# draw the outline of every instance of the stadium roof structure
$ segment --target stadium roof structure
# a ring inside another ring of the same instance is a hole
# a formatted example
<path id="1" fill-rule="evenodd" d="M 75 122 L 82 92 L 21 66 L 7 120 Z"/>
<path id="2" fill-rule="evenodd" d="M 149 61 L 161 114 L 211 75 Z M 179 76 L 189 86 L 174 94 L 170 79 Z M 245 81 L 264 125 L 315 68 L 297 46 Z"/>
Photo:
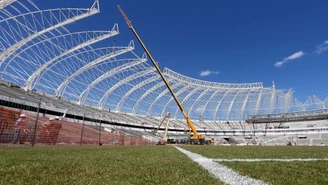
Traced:
<path id="1" fill-rule="evenodd" d="M 135 46 L 133 40 L 125 46 L 94 47 L 95 43 L 111 38 L 119 34 L 118 24 L 114 24 L 110 30 L 98 31 L 91 30 L 76 32 L 70 32 L 65 26 L 69 24 L 94 15 L 100 12 L 98 0 L 86 8 L 66 8 L 41 10 L 30 0 L 0 0 L 0 79 L 17 84 L 28 90 L 36 90 L 59 97 L 63 97 L 75 101 L 79 104 L 87 104 L 103 109 L 133 114 L 160 117 L 170 112 L 174 119 L 184 119 L 168 90 L 153 66 L 147 60 L 146 55 L 139 55 L 134 52 Z M 250 115 L 296 112 L 308 110 L 325 109 L 328 104 L 328 97 L 323 101 L 312 95 L 304 104 L 294 98 L 292 89 L 286 90 L 276 89 L 274 85 L 270 87 L 263 87 L 263 83 L 247 83 L 237 84 L 209 82 L 191 78 L 178 73 L 165 67 L 164 74 L 176 94 L 193 120 L 216 121 L 244 120 Z"/>

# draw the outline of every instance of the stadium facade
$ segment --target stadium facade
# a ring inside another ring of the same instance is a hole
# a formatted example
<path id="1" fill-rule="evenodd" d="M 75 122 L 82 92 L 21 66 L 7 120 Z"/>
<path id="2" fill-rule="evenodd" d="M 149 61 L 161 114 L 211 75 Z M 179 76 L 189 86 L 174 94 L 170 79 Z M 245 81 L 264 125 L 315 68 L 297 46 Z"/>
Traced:
<path id="1" fill-rule="evenodd" d="M 98 109 L 141 116 L 162 117 L 169 111 L 173 118 L 181 121 L 183 117 L 169 92 L 154 68 L 147 60 L 146 55 L 135 52 L 135 46 L 133 40 L 124 46 L 93 47 L 96 43 L 103 42 L 119 34 L 118 24 L 113 24 L 113 27 L 103 31 L 83 30 L 76 32 L 69 31 L 65 26 L 90 16 L 94 16 L 100 12 L 98 0 L 90 3 L 90 7 L 80 8 L 54 8 L 41 10 L 30 0 L 0 0 L 0 23 L 1 27 L 0 48 L 0 78 L 4 81 L 20 86 L 27 91 L 36 91 L 51 95 L 56 98 L 64 98 L 79 105 L 85 105 L 92 106 Z M 187 77 L 165 67 L 164 74 L 176 94 L 193 120 L 197 120 L 199 128 L 208 127 L 201 122 L 244 121 L 248 116 L 255 115 L 287 113 L 326 109 L 328 105 L 328 98 L 321 100 L 313 95 L 305 102 L 301 102 L 294 97 L 292 89 L 284 90 L 276 89 L 274 84 L 270 87 L 264 87 L 262 83 L 244 83 L 238 84 L 210 82 Z M 212 123 L 211 128 L 221 128 Z"/>

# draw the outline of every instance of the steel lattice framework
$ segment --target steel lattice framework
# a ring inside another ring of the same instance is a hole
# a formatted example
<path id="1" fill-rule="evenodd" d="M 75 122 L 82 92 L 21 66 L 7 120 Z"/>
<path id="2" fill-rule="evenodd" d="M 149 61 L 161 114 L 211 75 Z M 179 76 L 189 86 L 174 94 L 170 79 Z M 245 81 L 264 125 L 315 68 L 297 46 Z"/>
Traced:
<path id="1" fill-rule="evenodd" d="M 78 104 L 85 104 L 94 106 L 101 109 L 109 109 L 120 112 L 157 117 L 162 117 L 169 111 L 173 118 L 179 120 L 183 117 L 165 85 L 153 66 L 149 64 L 145 55 L 136 55 L 133 40 L 125 46 L 94 47 L 94 44 L 119 34 L 118 24 L 114 24 L 113 29 L 102 31 L 87 31 L 71 32 L 64 26 L 100 12 L 98 0 L 94 1 L 90 8 L 66 8 L 41 10 L 30 0 L 0 0 L 0 73 L 1 79 L 21 85 L 26 90 L 38 90 L 59 97 L 63 97 L 74 101 Z M 292 89 L 286 90 L 275 89 L 275 84 L 271 87 L 264 87 L 262 83 L 246 83 L 238 84 L 209 82 L 191 78 L 178 73 L 165 67 L 164 74 L 176 94 L 189 114 L 191 119 L 200 121 L 196 124 L 202 124 L 207 127 L 221 127 L 222 121 L 236 121 L 243 120 L 250 115 L 294 112 L 321 109 L 325 109 L 328 104 L 328 97 L 323 101 L 313 95 L 303 104 L 294 97 Z"/>

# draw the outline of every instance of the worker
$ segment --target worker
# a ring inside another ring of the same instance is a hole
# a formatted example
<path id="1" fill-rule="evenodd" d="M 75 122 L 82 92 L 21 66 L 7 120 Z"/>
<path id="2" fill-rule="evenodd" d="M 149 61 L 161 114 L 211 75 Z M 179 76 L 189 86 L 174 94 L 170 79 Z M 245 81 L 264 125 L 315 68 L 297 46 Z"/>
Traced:
<path id="1" fill-rule="evenodd" d="M 42 125 L 45 131 L 48 133 L 50 132 L 50 127 L 51 121 L 55 120 L 56 119 L 52 117 L 48 119 L 50 120 L 48 121 L 43 123 Z"/>
<path id="2" fill-rule="evenodd" d="M 43 143 L 50 144 L 49 136 L 51 129 L 50 131 L 51 122 L 55 120 L 55 117 L 50 117 L 48 121 L 43 123 L 42 122 L 42 127 L 43 129 L 40 135 L 40 141 L 41 139 L 40 143 Z"/>
<path id="3" fill-rule="evenodd" d="M 14 126 L 14 131 L 13 144 L 22 144 L 22 135 L 21 137 L 26 121 L 26 116 L 25 114 L 21 114 L 19 117 L 19 118 L 16 122 Z"/>
<path id="4" fill-rule="evenodd" d="M 50 145 L 54 145 L 56 144 L 59 133 L 62 127 L 62 125 L 60 121 L 58 116 L 56 116 L 52 122 L 51 120 L 50 129 L 49 127 L 50 132 L 49 132 L 47 140 L 48 140 Z"/>

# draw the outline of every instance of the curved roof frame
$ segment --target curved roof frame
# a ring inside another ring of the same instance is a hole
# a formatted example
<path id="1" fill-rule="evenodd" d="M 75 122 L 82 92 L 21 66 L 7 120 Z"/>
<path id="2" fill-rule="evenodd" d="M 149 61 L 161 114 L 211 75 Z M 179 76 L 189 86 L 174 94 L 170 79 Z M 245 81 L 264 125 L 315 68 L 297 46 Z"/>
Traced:
<path id="1" fill-rule="evenodd" d="M 79 103 L 84 103 L 86 98 L 87 98 L 90 91 L 93 88 L 100 82 L 103 80 L 115 75 L 121 72 L 137 65 L 139 65 L 147 61 L 147 58 L 145 58 L 145 54 L 142 58 L 136 59 L 120 59 L 117 61 L 123 61 L 130 60 L 132 61 L 116 67 L 107 72 L 100 76 L 88 85 L 82 93 L 80 94 L 79 99 Z"/>
<path id="2" fill-rule="evenodd" d="M 213 89 L 209 88 L 208 88 L 204 90 L 197 98 L 191 106 L 188 112 L 188 115 L 191 115 L 191 112 L 196 104 L 200 102 L 198 101 L 205 96 L 208 91 L 213 91 Z"/>
<path id="3" fill-rule="evenodd" d="M 122 111 L 122 108 L 125 102 L 125 101 L 131 94 L 140 89 L 144 86 L 153 82 L 158 81 L 156 80 L 161 80 L 161 78 L 158 74 L 157 76 L 153 78 L 149 78 L 144 80 L 140 83 L 135 86 L 131 89 L 125 94 L 124 95 L 121 99 L 121 100 L 118 104 L 116 108 L 116 110 L 121 111 Z"/>
<path id="4" fill-rule="evenodd" d="M 15 51 L 23 46 L 35 38 L 46 33 L 58 28 L 98 13 L 100 12 L 98 0 L 96 0 L 91 8 L 84 9 L 82 8 L 73 8 L 40 10 L 34 12 L 30 12 L 16 16 L 1 20 L 0 19 L 0 24 L 7 21 L 11 19 L 15 21 L 23 27 L 30 29 L 28 37 L 24 37 L 18 30 L 11 29 L 11 35 L 18 34 L 22 38 L 24 38 L 12 45 L 8 44 L 11 46 L 0 54 L 0 67 L 8 57 L 12 55 Z M 28 16 L 29 14 L 33 20 L 34 25 L 30 24 L 29 25 L 25 25 L 17 20 L 17 18 L 22 17 Z M 39 23 L 44 30 L 38 30 L 34 23 Z M 42 18 L 42 23 L 40 23 L 35 14 L 39 14 Z M 49 14 L 50 18 L 45 17 L 44 14 Z M 45 25 L 46 21 L 49 25 L 46 29 Z M 29 28 L 30 25 L 33 29 L 33 25 L 35 30 Z M 67 13 L 64 12 L 67 11 Z"/>
<path id="5" fill-rule="evenodd" d="M 175 94 L 177 97 L 181 94 L 185 92 L 187 89 L 195 87 L 196 88 L 198 88 L 193 85 L 187 84 L 189 85 L 186 85 L 182 88 L 178 90 Z M 169 105 L 173 100 L 174 102 L 174 98 L 172 96 L 167 102 L 163 108 L 161 115 L 163 116 L 166 114 L 164 113 L 169 111 L 166 111 L 168 104 Z"/>
<path id="6" fill-rule="evenodd" d="M 195 88 L 186 95 L 188 96 L 184 96 L 186 97 L 182 99 L 181 102 L 184 106 L 186 109 L 186 106 L 184 105 L 187 101 L 189 98 L 190 97 L 200 90 L 201 90 L 204 88 L 200 86 Z M 177 119 L 177 115 L 179 110 L 179 107 L 177 107 L 175 112 L 174 114 L 174 118 Z M 186 111 L 188 110 L 187 108 Z"/>
<path id="7" fill-rule="evenodd" d="M 0 14 L 0 19 L 2 20 L 7 19 L 9 20 L 5 23 L 9 28 L 11 32 L 12 33 L 10 33 L 5 30 L 1 28 L 1 31 L 3 36 L 1 38 L 0 36 L 0 41 L 3 40 L 5 43 L 0 42 L 0 46 L 1 46 L 6 49 L 3 51 L 6 51 L 8 46 L 9 48 L 10 46 L 10 41 L 8 40 L 12 39 L 15 43 L 18 42 L 13 33 L 17 31 L 14 31 L 17 29 L 13 28 L 13 25 L 22 26 L 17 28 L 21 34 L 23 34 L 22 30 L 28 33 L 33 33 L 33 29 L 32 31 L 28 26 L 27 28 L 28 25 L 33 26 L 29 23 L 27 18 L 23 16 L 24 20 L 22 21 L 26 24 L 21 23 L 17 18 L 13 20 L 13 24 L 12 24 L 8 21 L 13 17 L 18 16 L 16 15 L 12 14 L 16 12 L 20 15 L 27 14 L 31 12 L 32 12 L 28 7 L 19 1 L 16 1 L 15 5 L 21 5 L 20 9 L 17 7 L 10 4 L 7 8 L 12 8 L 12 10 L 2 9 L 0 9 L 0 13 L 4 13 L 4 17 Z M 27 0 L 29 4 L 31 4 L 36 10 L 41 11 L 31 0 Z M 53 29 L 59 33 L 60 34 L 64 34 L 58 29 L 59 28 Z M 60 27 L 67 32 L 69 32 L 64 26 Z M 44 35 L 40 35 L 40 37 L 47 38 L 47 36 L 43 34 Z M 51 32 L 49 32 L 50 35 L 55 35 Z M 22 10 L 27 11 L 27 13 L 22 12 Z M 5 44 L 6 43 L 7 43 L 7 47 L 3 46 Z M 9 38 L 4 36 L 7 34 Z M 20 36 L 21 39 L 24 36 Z M 42 18 L 42 22 L 44 22 L 43 20 Z"/>
<path id="8" fill-rule="evenodd" d="M 22 54 L 26 52 L 27 50 L 34 49 L 35 46 L 37 51 L 39 49 L 38 45 L 42 45 L 46 49 L 50 52 L 43 54 L 48 56 L 46 57 L 51 59 L 42 64 L 43 61 L 39 61 L 40 65 L 28 78 L 25 83 L 25 90 L 31 90 L 35 87 L 31 84 L 35 80 L 37 81 L 33 84 L 37 84 L 39 80 L 36 80 L 42 71 L 45 69 L 55 61 L 63 57 L 72 53 L 77 50 L 84 48 L 90 45 L 103 40 L 109 38 L 118 34 L 118 26 L 116 23 L 111 31 L 85 31 L 81 32 L 69 33 L 61 35 L 57 35 L 45 39 L 28 46 L 17 53 L 7 62 L 5 67 L 3 71 L 6 71 L 9 65 L 14 61 L 18 66 L 20 62 L 15 62 L 15 57 L 19 58 L 23 61 L 27 62 L 25 58 L 20 56 Z M 51 46 L 46 46 L 48 42 Z M 33 59 L 38 60 L 37 57 Z"/>
<path id="9" fill-rule="evenodd" d="M 98 64 L 102 62 L 116 57 L 123 54 L 134 50 L 135 49 L 133 40 L 131 41 L 127 47 L 116 51 L 116 50 L 104 56 L 102 56 L 93 61 L 88 63 L 81 68 L 76 71 L 64 80 L 58 87 L 55 92 L 55 96 L 62 96 L 66 88 L 66 87 L 69 83 L 72 80 L 78 75 L 89 69 Z"/>
<path id="10" fill-rule="evenodd" d="M 109 96 L 113 91 L 122 85 L 127 83 L 131 81 L 132 80 L 139 78 L 153 72 L 155 72 L 156 69 L 154 68 L 146 68 L 146 69 L 135 73 L 132 75 L 128 76 L 128 77 L 123 79 L 118 83 L 117 83 L 109 89 L 106 92 L 99 101 L 98 106 L 100 108 L 104 108 L 107 100 Z"/>
<path id="11" fill-rule="evenodd" d="M 218 111 L 220 106 L 221 106 L 222 103 L 225 98 L 229 93 L 230 92 L 233 90 L 230 89 L 226 90 L 226 91 L 222 98 L 220 99 L 218 104 L 217 105 L 213 114 L 213 121 L 216 122 L 217 114 Z"/>
<path id="12" fill-rule="evenodd" d="M 173 78 L 178 79 L 183 82 L 189 83 L 191 84 L 203 86 L 206 88 L 213 88 L 238 89 L 242 89 L 247 88 L 245 89 L 252 88 L 263 88 L 263 84 L 261 82 L 251 83 L 231 84 L 233 83 L 221 83 L 205 81 L 192 78 L 185 76 L 167 68 L 165 68 L 164 71 L 165 74 Z"/>
<path id="13" fill-rule="evenodd" d="M 242 90 L 238 90 L 236 94 L 235 93 L 234 97 L 231 102 L 229 106 L 228 110 L 226 114 L 226 121 L 229 121 L 230 116 L 232 108 L 234 105 L 237 98 L 240 94 L 241 92 L 242 94 Z M 248 92 L 252 90 L 250 89 L 247 90 Z"/>
<path id="14" fill-rule="evenodd" d="M 0 2 L 0 9 L 2 9 L 11 4 L 17 1 L 18 0 L 3 0 L 1 1 Z"/>
<path id="15" fill-rule="evenodd" d="M 166 89 L 163 92 L 156 97 L 149 107 L 147 111 L 147 115 L 150 115 L 151 109 L 152 111 L 153 107 L 157 101 L 158 101 L 164 96 L 169 93 L 171 93 Z M 147 96 L 152 92 L 164 86 L 165 86 L 165 89 L 166 87 L 166 86 L 163 81 L 163 83 L 160 83 L 155 86 L 147 91 L 144 95 L 148 95 Z M 176 87 L 183 86 L 183 85 L 184 84 L 176 83 L 171 86 L 172 89 L 175 89 Z M 164 113 L 161 113 L 161 117 L 163 114 Z M 143 97 L 141 98 L 139 99 L 141 99 L 145 98 Z"/>
<path id="16" fill-rule="evenodd" d="M 90 39 L 74 47 L 69 49 L 52 59 L 46 62 L 35 71 L 29 78 L 26 82 L 25 84 L 25 88 L 28 90 L 30 90 L 34 88 L 32 85 L 32 83 L 40 74 L 40 73 L 55 61 L 62 57 L 70 54 L 71 53 L 80 49 L 88 46 L 101 41 L 102 40 L 112 37 L 118 34 L 117 28 L 118 28 L 116 24 L 112 30 L 106 34 L 100 35 Z M 37 80 L 35 84 L 37 84 L 39 80 Z"/>
<path id="17" fill-rule="evenodd" d="M 38 45 L 45 45 L 47 42 L 51 44 L 51 46 L 53 46 L 64 52 L 67 49 L 63 47 L 65 44 L 58 44 L 53 41 L 54 40 L 59 40 L 62 38 L 66 41 L 70 39 L 65 39 L 65 37 L 71 37 L 71 39 L 74 39 L 75 35 L 77 35 L 76 37 L 84 38 L 80 35 L 87 35 L 90 33 L 97 35 L 97 36 L 85 41 L 84 43 L 89 41 L 90 42 L 95 39 L 93 38 L 98 38 L 100 39 L 107 36 L 104 36 L 110 33 L 110 31 L 81 31 L 79 32 L 67 33 L 59 35 L 54 35 L 51 37 L 45 37 L 44 39 L 34 43 L 21 50 L 13 55 L 6 66 L 10 64 L 14 58 L 18 57 L 23 53 L 32 48 Z M 6 67 L 5 68 L 4 70 L 6 70 Z M 99 37 L 98 35 L 99 33 Z"/>
<path id="18" fill-rule="evenodd" d="M 47 73 L 49 71 L 60 76 L 64 78 L 68 78 L 71 74 L 60 74 L 56 69 L 52 69 L 57 65 L 68 60 L 72 61 L 74 60 L 70 60 L 73 58 L 80 62 L 81 64 L 86 65 L 91 58 L 90 57 L 86 58 L 85 55 L 90 56 L 94 56 L 93 60 L 98 60 L 99 58 L 106 58 L 107 60 L 111 59 L 111 58 L 116 57 L 112 55 L 113 52 L 111 51 L 116 50 L 116 53 L 119 52 L 119 54 L 123 54 L 127 52 L 128 47 L 120 47 L 114 46 L 116 47 L 110 47 L 94 48 L 90 47 L 86 48 L 82 51 L 78 50 L 75 52 L 65 56 L 51 63 L 49 67 L 44 69 L 40 74 L 38 80 L 39 81 L 44 78 L 44 77 Z M 58 88 L 60 84 L 58 84 L 53 88 L 57 89 Z M 34 86 L 39 85 L 41 84 L 34 83 Z M 114 57 L 111 57 L 109 56 L 113 56 Z M 107 58 L 105 57 L 109 57 L 109 58 Z"/>
<path id="19" fill-rule="evenodd" d="M 137 108 L 142 100 L 144 100 L 144 98 L 145 98 L 151 93 L 156 90 L 160 87 L 165 85 L 164 82 L 161 81 L 161 82 L 157 84 L 148 90 L 138 99 L 133 108 L 133 111 L 132 112 L 136 114 L 137 114 Z M 170 82 L 170 79 L 167 80 Z M 148 113 L 147 114 L 148 116 Z"/>
<path id="20" fill-rule="evenodd" d="M 249 90 L 246 97 L 244 101 L 241 109 L 240 120 L 242 120 L 243 116 L 244 114 L 245 116 L 245 111 L 246 107 L 250 94 L 252 91 L 253 90 Z"/>
<path id="21" fill-rule="evenodd" d="M 224 91 L 228 91 L 225 89 L 217 89 L 211 96 L 208 100 L 203 107 L 201 112 L 200 115 L 202 117 L 203 117 L 206 109 L 208 105 L 211 101 L 218 93 Z M 214 113 L 213 114 L 214 116 Z"/>

